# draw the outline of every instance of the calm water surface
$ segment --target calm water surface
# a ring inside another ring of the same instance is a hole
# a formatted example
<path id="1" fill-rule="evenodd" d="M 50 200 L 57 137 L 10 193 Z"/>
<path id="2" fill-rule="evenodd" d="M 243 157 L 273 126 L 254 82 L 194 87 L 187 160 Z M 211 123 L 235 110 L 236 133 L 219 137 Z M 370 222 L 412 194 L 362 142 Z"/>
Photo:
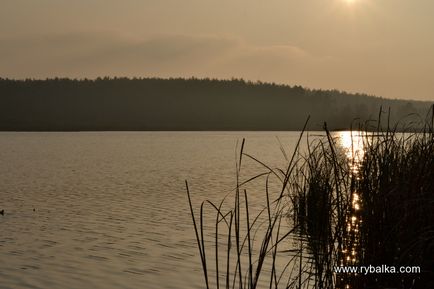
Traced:
<path id="1" fill-rule="evenodd" d="M 203 288 L 203 278 L 183 181 L 187 178 L 196 206 L 205 199 L 218 201 L 235 186 L 235 159 L 237 142 L 246 137 L 245 151 L 274 167 L 284 167 L 286 163 L 280 145 L 290 154 L 299 136 L 298 132 L 92 132 L 88 133 L 0 133 L 0 209 L 5 209 L 6 215 L 0 217 L 0 288 Z M 243 164 L 243 177 L 249 177 L 265 170 L 253 161 L 246 160 Z M 250 203 L 263 204 L 263 194 L 252 190 Z"/>

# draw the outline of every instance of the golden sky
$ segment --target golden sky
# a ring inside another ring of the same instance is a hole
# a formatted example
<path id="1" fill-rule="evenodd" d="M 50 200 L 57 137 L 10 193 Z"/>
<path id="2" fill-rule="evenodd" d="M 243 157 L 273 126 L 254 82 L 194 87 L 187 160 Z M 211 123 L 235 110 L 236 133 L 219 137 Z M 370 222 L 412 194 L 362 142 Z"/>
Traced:
<path id="1" fill-rule="evenodd" d="M 384 97 L 434 100 L 434 0 L 211 0 L 0 0 L 0 77 L 19 78 L 71 77 L 122 76 L 198 77 L 229 78 L 233 77 L 305 86 L 312 88 L 335 89 L 373 94 Z"/>

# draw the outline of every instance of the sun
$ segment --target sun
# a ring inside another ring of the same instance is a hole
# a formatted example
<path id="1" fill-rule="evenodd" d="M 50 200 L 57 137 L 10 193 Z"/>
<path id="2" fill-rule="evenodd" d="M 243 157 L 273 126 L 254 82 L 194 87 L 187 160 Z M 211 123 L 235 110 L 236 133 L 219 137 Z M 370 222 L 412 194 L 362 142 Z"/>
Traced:
<path id="1" fill-rule="evenodd" d="M 356 0 L 343 0 L 344 2 L 350 5 L 355 3 L 356 2 L 358 1 Z"/>

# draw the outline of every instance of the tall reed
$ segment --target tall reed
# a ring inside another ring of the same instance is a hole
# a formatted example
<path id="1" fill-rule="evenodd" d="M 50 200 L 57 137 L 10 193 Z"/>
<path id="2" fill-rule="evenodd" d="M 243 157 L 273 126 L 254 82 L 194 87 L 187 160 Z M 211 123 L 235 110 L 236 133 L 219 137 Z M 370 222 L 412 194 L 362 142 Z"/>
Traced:
<path id="1" fill-rule="evenodd" d="M 361 246 L 363 250 L 361 260 L 366 264 L 379 265 L 386 264 L 398 267 L 403 266 L 420 266 L 422 270 L 421 274 L 399 274 L 395 276 L 387 275 L 368 275 L 363 278 L 363 286 L 381 288 L 388 286 L 392 288 L 434 288 L 434 151 L 433 114 L 431 111 L 431 119 L 425 123 L 424 129 L 416 133 L 398 133 L 393 128 L 384 132 L 380 132 L 374 137 L 365 137 L 366 149 L 361 168 L 361 178 L 359 187 L 363 209 L 360 214 L 363 221 L 360 233 Z"/>
<path id="2" fill-rule="evenodd" d="M 187 194 L 207 288 L 356 288 L 433 288 L 434 248 L 434 114 L 432 111 L 422 131 L 408 133 L 397 132 L 397 126 L 391 127 L 389 122 L 384 132 L 378 120 L 376 133 L 368 132 L 367 125 L 359 127 L 358 133 L 362 134 L 363 156 L 355 165 L 354 159 L 350 160 L 324 124 L 325 136 L 311 141 L 307 135 L 307 153 L 301 153 L 300 143 L 306 133 L 303 129 L 291 158 L 287 158 L 288 164 L 285 169 L 273 168 L 245 152 L 243 139 L 237 164 L 236 187 L 233 192 L 233 205 L 228 207 L 229 193 L 218 205 L 208 201 L 202 203 L 198 217 L 193 208 L 190 190 L 186 181 Z M 377 275 L 336 274 L 334 270 L 338 265 L 383 265 L 395 266 L 421 266 L 422 274 Z M 260 178 L 264 179 L 264 207 L 253 216 L 246 185 Z M 246 181 L 239 181 L 244 157 L 256 162 L 264 168 L 264 172 L 250 178 Z M 206 240 L 204 210 L 208 206 L 215 210 L 213 241 Z M 271 193 L 270 179 L 278 180 L 280 185 L 277 195 Z"/>

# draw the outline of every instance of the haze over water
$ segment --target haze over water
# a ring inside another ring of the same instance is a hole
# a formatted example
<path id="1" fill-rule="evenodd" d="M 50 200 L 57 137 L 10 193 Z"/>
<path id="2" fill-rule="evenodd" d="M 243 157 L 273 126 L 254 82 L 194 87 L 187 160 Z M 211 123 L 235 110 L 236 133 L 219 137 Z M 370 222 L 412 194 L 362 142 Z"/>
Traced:
<path id="1" fill-rule="evenodd" d="M 326 122 L 330 131 L 354 128 L 351 124 L 379 122 L 374 128 L 399 122 L 403 130 L 413 122 L 408 116 L 423 120 L 428 109 L 434 114 L 434 29 L 434 0 L 409 0 L 216 1 L 176 0 L 10 1 L 1 2 L 0 22 L 0 289 L 21 288 L 132 288 L 205 288 L 184 182 L 188 180 L 194 207 L 198 211 L 202 201 L 208 199 L 217 203 L 235 188 L 237 152 L 242 138 L 246 138 L 245 151 L 271 167 L 285 168 L 287 161 L 279 145 L 291 156 L 300 132 L 203 132 L 209 130 L 300 130 L 307 115 L 312 115 L 310 129 L 321 129 Z M 374 182 L 373 190 L 351 191 L 349 216 L 345 221 L 347 237 L 342 251 L 342 265 L 358 263 L 362 241 L 369 240 L 364 260 L 395 263 L 402 259 L 432 265 L 422 259 L 432 255 L 432 246 L 419 243 L 415 247 L 412 239 L 432 242 L 431 210 L 432 170 L 419 169 L 431 166 L 432 139 L 419 138 L 428 149 L 408 139 L 400 144 L 387 133 L 385 139 L 404 152 L 381 163 L 386 169 L 394 168 L 390 184 L 378 181 L 378 173 L 368 173 L 366 180 Z M 259 178 L 247 186 L 252 215 L 265 204 L 263 179 Z M 357 183 L 360 156 L 347 153 L 357 145 L 348 133 L 337 133 Z M 241 181 L 267 170 L 247 156 L 243 161 Z M 395 283 L 386 276 L 385 288 L 416 284 L 418 279 L 409 279 L 409 283 Z M 386 143 L 386 152 L 379 146 L 374 152 L 372 162 L 389 156 Z M 195 130 L 200 132 L 121 132 L 134 130 Z M 2 131 L 86 131 L 90 132 L 22 133 Z M 204 216 L 213 223 L 215 212 L 207 209 Z M 290 252 L 293 245 L 284 243 L 282 252 Z M 422 289 L 431 282 L 422 278 Z M 406 152 L 407 141 L 415 151 Z M 361 222 L 372 225 L 365 232 Z M 385 254 L 378 254 L 385 247 L 392 248 Z M 306 150 L 306 142 L 302 141 L 300 150 Z M 366 193 L 380 198 L 364 198 Z M 377 284 L 376 277 L 367 281 Z M 401 167 L 407 177 L 401 178 Z M 311 140 L 319 135 L 312 132 Z"/>
<path id="2" fill-rule="evenodd" d="M 102 132 L 77 133 L 4 133 L 0 134 L 0 203 L 6 214 L 0 218 L 0 270 L 1 288 L 203 288 L 203 278 L 183 181 L 188 180 L 196 208 L 205 198 L 218 202 L 235 187 L 235 155 L 237 142 L 246 137 L 245 151 L 257 157 L 271 166 L 284 167 L 286 163 L 281 151 L 277 135 L 288 153 L 292 151 L 299 136 L 298 132 Z M 256 189 L 249 190 L 250 202 L 253 206 L 263 206 L 264 196 L 262 183 L 255 183 Z M 246 159 L 243 166 L 243 179 L 265 170 L 253 162 Z"/>

